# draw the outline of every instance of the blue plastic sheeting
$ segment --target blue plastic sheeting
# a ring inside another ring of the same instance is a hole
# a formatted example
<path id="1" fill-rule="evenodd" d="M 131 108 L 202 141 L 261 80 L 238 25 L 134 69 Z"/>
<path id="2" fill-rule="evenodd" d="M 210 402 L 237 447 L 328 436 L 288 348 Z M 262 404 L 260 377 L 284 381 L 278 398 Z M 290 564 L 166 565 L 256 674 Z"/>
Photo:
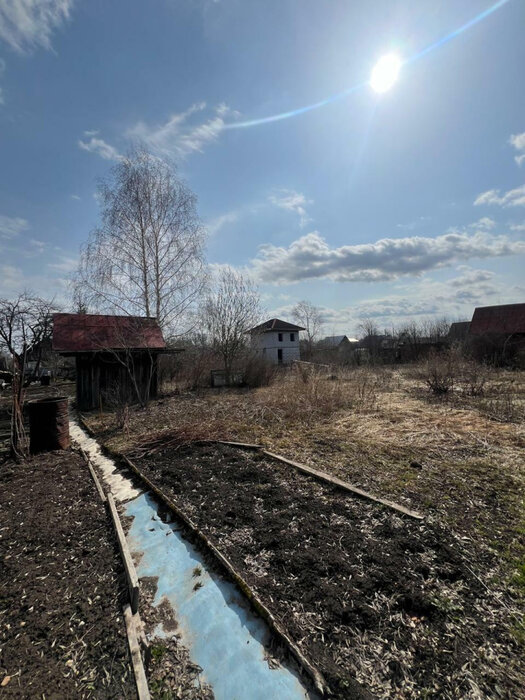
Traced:
<path id="1" fill-rule="evenodd" d="M 158 577 L 158 586 L 153 605 L 158 606 L 164 598 L 172 605 L 178 624 L 177 631 L 192 660 L 203 669 L 203 679 L 212 686 L 216 700 L 297 700 L 311 697 L 295 673 L 289 669 L 281 666 L 272 670 L 265 659 L 265 645 L 271 634 L 264 621 L 248 609 L 239 590 L 232 584 L 208 572 L 201 556 L 189 542 L 183 538 L 176 525 L 165 523 L 158 517 L 155 500 L 148 494 L 144 494 L 125 505 L 125 515 L 135 518 L 127 537 L 131 551 L 143 554 L 137 569 L 138 577 Z M 203 585 L 194 589 L 197 582 Z M 202 572 L 197 576 L 196 567 Z"/>

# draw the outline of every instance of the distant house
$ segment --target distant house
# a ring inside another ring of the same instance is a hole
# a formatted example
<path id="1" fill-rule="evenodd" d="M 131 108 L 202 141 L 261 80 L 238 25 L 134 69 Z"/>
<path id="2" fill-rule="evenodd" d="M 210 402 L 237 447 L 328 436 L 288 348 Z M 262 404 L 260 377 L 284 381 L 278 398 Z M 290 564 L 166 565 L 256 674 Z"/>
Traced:
<path id="1" fill-rule="evenodd" d="M 525 303 L 482 307 L 476 308 L 471 321 L 467 338 L 471 352 L 477 359 L 490 362 L 499 365 L 512 365 L 525 367 Z"/>
<path id="2" fill-rule="evenodd" d="M 490 335 L 513 336 L 525 336 L 525 303 L 480 307 L 475 308 L 469 330 L 469 335 L 473 336 Z"/>
<path id="3" fill-rule="evenodd" d="M 157 396 L 157 355 L 166 348 L 161 330 L 155 318 L 141 317 L 59 313 L 53 316 L 52 349 L 65 357 L 74 357 L 76 361 L 77 405 L 80 410 L 90 410 L 116 399 L 132 402 L 143 400 Z"/>
<path id="4" fill-rule="evenodd" d="M 345 335 L 338 335 L 336 336 L 329 336 L 322 339 L 319 343 L 319 347 L 326 349 L 335 349 L 342 350 L 349 349 L 360 341 L 354 338 L 349 338 Z"/>
<path id="5" fill-rule="evenodd" d="M 464 321 L 460 322 L 455 322 L 451 324 L 447 336 L 447 341 L 451 343 L 459 342 L 465 340 L 465 339 L 469 332 L 470 326 L 470 321 Z"/>
<path id="6" fill-rule="evenodd" d="M 258 325 L 247 331 L 251 336 L 251 344 L 252 348 L 273 364 L 290 364 L 292 361 L 300 359 L 299 333 L 305 328 L 275 318 Z"/>

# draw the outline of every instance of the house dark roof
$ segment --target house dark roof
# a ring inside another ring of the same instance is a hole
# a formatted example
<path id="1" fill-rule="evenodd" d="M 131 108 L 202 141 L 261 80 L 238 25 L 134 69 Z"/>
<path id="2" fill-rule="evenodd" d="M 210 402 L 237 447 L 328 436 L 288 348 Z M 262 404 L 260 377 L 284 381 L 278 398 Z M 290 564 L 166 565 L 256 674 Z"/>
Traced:
<path id="1" fill-rule="evenodd" d="M 513 334 L 525 334 L 525 303 L 483 307 L 476 308 L 473 315 L 469 330 L 469 335 L 498 334 L 510 335 Z"/>
<path id="2" fill-rule="evenodd" d="M 304 328 L 275 318 L 258 325 L 251 329 L 245 332 L 254 333 L 274 331 L 301 331 L 306 329 Z"/>
<path id="3" fill-rule="evenodd" d="M 319 344 L 324 347 L 337 347 L 344 343 L 348 343 L 350 344 L 358 342 L 357 339 L 351 338 L 345 335 L 339 335 L 333 336 L 326 337 L 321 340 Z"/>
<path id="4" fill-rule="evenodd" d="M 67 353 L 125 349 L 164 349 L 166 345 L 156 318 L 142 317 L 59 313 L 53 315 L 53 333 L 52 346 L 55 351 Z"/>

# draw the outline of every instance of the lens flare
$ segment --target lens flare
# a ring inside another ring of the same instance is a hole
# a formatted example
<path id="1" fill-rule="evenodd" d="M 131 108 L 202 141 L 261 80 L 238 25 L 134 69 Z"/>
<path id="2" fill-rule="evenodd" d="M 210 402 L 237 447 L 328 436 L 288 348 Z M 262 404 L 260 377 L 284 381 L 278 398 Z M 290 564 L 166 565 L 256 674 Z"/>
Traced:
<path id="1" fill-rule="evenodd" d="M 382 93 L 390 89 L 398 79 L 399 74 L 402 63 L 400 58 L 395 54 L 388 54 L 381 57 L 373 68 L 370 80 L 370 85 L 375 92 Z"/>
<path id="2" fill-rule="evenodd" d="M 299 108 L 265 117 L 230 123 L 224 125 L 223 129 L 238 129 L 262 125 L 288 119 L 320 108 L 337 101 L 344 99 L 368 86 L 374 88 L 371 77 L 370 81 L 364 81 L 319 101 Z M 494 13 L 510 2 L 510 0 L 499 0 L 455 30 L 419 51 L 419 52 L 404 60 L 403 65 L 409 64 L 418 60 L 456 38 Z"/>

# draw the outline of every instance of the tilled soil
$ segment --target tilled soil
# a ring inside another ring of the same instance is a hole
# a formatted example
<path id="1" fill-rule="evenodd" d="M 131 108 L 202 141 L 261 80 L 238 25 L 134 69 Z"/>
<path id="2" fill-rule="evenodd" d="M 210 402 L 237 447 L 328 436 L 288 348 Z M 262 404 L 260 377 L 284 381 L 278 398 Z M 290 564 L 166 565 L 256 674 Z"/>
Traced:
<path id="1" fill-rule="evenodd" d="M 136 698 L 136 692 L 121 607 L 126 599 L 125 584 L 120 556 L 110 521 L 100 500 L 86 465 L 78 454 L 68 451 L 37 456 L 25 464 L 3 463 L 0 467 L 0 548 L 2 579 L 0 602 L 0 697 L 33 698 Z"/>
<path id="2" fill-rule="evenodd" d="M 352 697 L 352 679 L 356 679 L 380 697 L 412 698 L 421 697 L 460 698 L 521 697 L 523 677 L 517 646 L 508 630 L 512 622 L 506 605 L 495 598 L 472 569 L 474 563 L 464 555 L 461 543 L 436 524 L 414 521 L 376 504 L 355 498 L 255 452 L 210 444 L 167 449 L 135 461 L 139 468 L 172 498 L 219 547 L 289 632 L 296 643 L 325 676 L 334 694 L 341 698 Z"/>

